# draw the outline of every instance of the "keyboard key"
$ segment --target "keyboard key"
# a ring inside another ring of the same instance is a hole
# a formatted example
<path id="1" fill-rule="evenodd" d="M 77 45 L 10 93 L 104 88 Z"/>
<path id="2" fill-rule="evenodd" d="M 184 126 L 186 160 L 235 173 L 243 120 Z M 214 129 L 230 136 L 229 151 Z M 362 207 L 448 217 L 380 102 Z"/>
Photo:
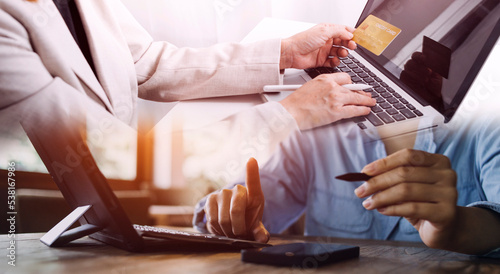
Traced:
<path id="1" fill-rule="evenodd" d="M 365 67 L 364 66 L 363 70 L 368 73 L 372 72 L 371 71 L 369 68 Z M 372 75 L 372 77 L 373 77 L 373 76 Z"/>
<path id="2" fill-rule="evenodd" d="M 353 62 L 349 59 L 345 59 L 341 61 L 345 64 L 352 64 Z"/>
<path id="3" fill-rule="evenodd" d="M 324 67 L 320 67 L 316 69 L 322 74 L 332 73 L 334 72 L 332 68 Z"/>
<path id="4" fill-rule="evenodd" d="M 373 78 L 369 77 L 370 78 L 364 78 L 363 80 L 368 83 L 373 83 L 375 80 Z"/>
<path id="5" fill-rule="evenodd" d="M 370 84 L 373 88 L 380 87 L 380 84 L 376 82 L 374 82 Z"/>
<path id="6" fill-rule="evenodd" d="M 339 69 L 343 72 L 349 72 L 352 70 L 350 68 L 343 66 L 345 67 L 343 67 Z"/>
<path id="7" fill-rule="evenodd" d="M 363 63 L 358 63 L 358 66 L 361 68 L 365 68 L 365 65 L 361 64 Z"/>
<path id="8" fill-rule="evenodd" d="M 310 69 L 306 70 L 307 74 L 312 78 L 314 78 L 320 75 L 320 72 L 314 69 Z"/>
<path id="9" fill-rule="evenodd" d="M 385 91 L 385 89 L 384 88 L 379 86 L 380 87 L 376 87 L 375 90 L 376 91 L 380 93 L 384 93 Z"/>
<path id="10" fill-rule="evenodd" d="M 362 79 L 356 76 L 355 77 L 351 77 L 352 82 L 357 83 L 361 82 L 362 80 Z"/>
<path id="11" fill-rule="evenodd" d="M 390 114 L 391 115 L 395 115 L 400 113 L 395 109 L 393 108 L 389 108 L 391 109 L 386 109 L 386 112 Z"/>
<path id="12" fill-rule="evenodd" d="M 404 116 L 402 114 L 398 113 L 399 114 L 396 114 L 392 116 L 396 121 L 400 121 L 405 120 Z"/>
<path id="13" fill-rule="evenodd" d="M 386 102 L 386 100 L 382 97 L 380 97 L 377 93 L 376 102 L 376 103 L 380 104 Z M 373 96 L 372 97 L 373 99 Z"/>
<path id="14" fill-rule="evenodd" d="M 408 108 L 413 111 L 417 109 L 412 105 L 410 104 L 407 104 L 407 108 Z"/>
<path id="15" fill-rule="evenodd" d="M 385 122 L 386 124 L 394 122 L 394 118 L 393 120 L 387 113 L 383 112 L 382 113 L 378 113 L 377 116 Z"/>
<path id="16" fill-rule="evenodd" d="M 352 70 L 356 73 L 361 73 L 364 71 L 360 68 L 356 68 Z"/>
<path id="17" fill-rule="evenodd" d="M 407 108 L 402 104 L 400 103 L 396 103 L 395 105 L 394 103 L 394 107 L 399 110 Z"/>
<path id="18" fill-rule="evenodd" d="M 406 100 L 407 99 L 402 98 L 400 99 L 401 103 L 406 104 L 410 103 Z"/>
<path id="19" fill-rule="evenodd" d="M 353 62 L 352 64 L 348 64 L 347 66 L 352 69 L 355 69 L 359 67 L 355 64 Z"/>
<path id="20" fill-rule="evenodd" d="M 358 76 L 362 78 L 366 78 L 370 76 L 366 73 L 359 73 Z"/>
<path id="21" fill-rule="evenodd" d="M 375 81 L 379 82 L 383 82 L 383 80 L 378 77 L 374 77 Z"/>
<path id="22" fill-rule="evenodd" d="M 397 98 L 402 98 L 402 96 L 398 93 L 394 93 L 393 96 Z"/>
<path id="23" fill-rule="evenodd" d="M 423 113 L 418 110 L 414 110 L 413 112 L 418 116 L 423 116 Z"/>
<path id="24" fill-rule="evenodd" d="M 392 94 L 391 94 L 387 92 L 382 92 L 384 93 L 380 93 L 381 96 L 385 98 L 389 98 L 392 97 Z"/>
<path id="25" fill-rule="evenodd" d="M 362 130 L 367 129 L 367 126 L 363 123 L 359 123 L 357 124 Z"/>
<path id="26" fill-rule="evenodd" d="M 376 105 L 375 106 L 371 108 L 372 112 L 376 113 L 383 112 L 383 110 L 380 106 Z"/>
<path id="27" fill-rule="evenodd" d="M 392 108 L 392 107 L 389 103 L 385 102 L 383 103 L 381 103 L 379 104 L 381 108 L 386 109 Z"/>
<path id="28" fill-rule="evenodd" d="M 371 72 L 368 72 L 368 74 L 372 77 L 377 77 L 375 73 Z M 365 71 L 366 71 L 366 70 L 365 69 Z"/>
<path id="29" fill-rule="evenodd" d="M 411 118 L 415 118 L 416 116 L 413 112 L 406 108 L 402 109 L 400 111 L 405 117 L 409 119 Z"/>
<path id="30" fill-rule="evenodd" d="M 341 68 L 346 67 L 346 65 L 342 63 L 341 63 L 336 67 Z"/>
<path id="31" fill-rule="evenodd" d="M 395 93 L 395 90 L 393 88 L 389 87 L 386 88 L 389 92 L 394 93 Z"/>
<path id="32" fill-rule="evenodd" d="M 366 118 L 369 121 L 375 126 L 379 126 L 384 124 L 383 123 L 374 113 L 370 112 L 371 113 L 367 115 Z"/>
<path id="33" fill-rule="evenodd" d="M 353 57 L 352 60 L 352 61 L 356 63 L 360 63 L 361 62 Z"/>
<path id="34" fill-rule="evenodd" d="M 360 123 L 366 121 L 365 117 L 361 116 L 357 117 L 353 117 L 352 120 L 352 121 L 356 123 Z"/>
<path id="35" fill-rule="evenodd" d="M 389 85 L 384 82 L 383 82 L 380 84 L 384 87 L 389 87 L 387 86 Z"/>
<path id="36" fill-rule="evenodd" d="M 394 97 L 389 97 L 391 98 L 387 98 L 387 101 L 392 104 L 394 104 L 398 102 L 398 100 Z"/>
<path id="37" fill-rule="evenodd" d="M 346 73 L 351 77 L 355 77 L 356 75 L 354 72 L 350 71 Z"/>

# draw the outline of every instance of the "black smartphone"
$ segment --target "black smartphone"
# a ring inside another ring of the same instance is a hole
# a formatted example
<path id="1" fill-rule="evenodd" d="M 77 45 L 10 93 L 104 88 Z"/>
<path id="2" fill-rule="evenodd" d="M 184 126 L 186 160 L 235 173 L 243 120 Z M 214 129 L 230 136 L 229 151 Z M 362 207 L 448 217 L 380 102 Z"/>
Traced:
<path id="1" fill-rule="evenodd" d="M 307 269 L 314 268 L 324 265 L 345 260 L 359 257 L 359 247 L 339 244 L 309 243 L 293 243 L 289 244 L 279 245 L 255 249 L 245 249 L 241 251 L 242 261 L 252 263 L 285 266 L 293 266 Z"/>

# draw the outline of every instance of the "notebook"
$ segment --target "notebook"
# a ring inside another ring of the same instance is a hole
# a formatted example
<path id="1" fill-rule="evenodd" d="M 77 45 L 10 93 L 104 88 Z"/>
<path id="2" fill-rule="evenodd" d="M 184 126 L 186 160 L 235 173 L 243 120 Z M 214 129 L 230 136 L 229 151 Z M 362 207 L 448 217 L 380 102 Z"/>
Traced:
<path id="1" fill-rule="evenodd" d="M 386 138 L 426 128 L 438 126 L 451 120 L 497 40 L 500 32 L 499 20 L 500 16 L 500 2 L 496 0 L 452 0 L 392 1 L 368 0 L 356 26 L 361 32 L 370 26 L 362 25 L 368 17 L 375 18 L 393 26 L 400 31 L 392 41 L 380 52 L 374 53 L 360 45 L 345 58 L 341 58 L 341 64 L 335 68 L 314 68 L 305 70 L 300 76 L 302 83 L 324 73 L 344 72 L 349 74 L 353 82 L 373 85 L 372 89 L 366 90 L 378 101 L 368 116 L 349 119 L 341 122 L 356 123 L 362 131 L 375 132 L 377 137 Z M 283 92 L 279 94 L 264 94 L 265 99 L 269 101 L 281 100 L 292 92 Z M 381 48 L 375 38 L 364 45 Z M 298 84 L 296 76 L 293 84 Z M 372 24 L 372 28 L 378 25 Z"/>
<path id="2" fill-rule="evenodd" d="M 85 131 L 84 115 L 74 117 L 70 117 L 52 108 L 49 112 L 44 112 L 31 119 L 29 123 L 22 123 L 24 129 L 35 148 L 73 212 L 55 226 L 41 238 L 42 242 L 49 246 L 63 246 L 76 239 L 86 236 L 116 247 L 133 252 L 148 251 L 190 251 L 239 250 L 244 248 L 263 247 L 271 245 L 248 240 L 231 238 L 209 234 L 193 233 L 144 225 L 132 224 L 96 163 L 81 133 Z M 79 220 L 81 225 L 73 229 L 69 229 L 71 225 Z M 33 123 L 33 119 L 38 119 L 38 123 Z"/>

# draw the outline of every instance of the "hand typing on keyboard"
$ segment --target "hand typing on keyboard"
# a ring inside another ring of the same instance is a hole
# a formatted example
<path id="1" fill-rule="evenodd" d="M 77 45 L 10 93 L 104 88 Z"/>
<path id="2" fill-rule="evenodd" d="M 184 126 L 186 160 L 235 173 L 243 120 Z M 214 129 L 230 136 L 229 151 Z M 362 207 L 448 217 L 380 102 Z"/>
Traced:
<path id="1" fill-rule="evenodd" d="M 334 73 L 332 74 L 323 74 L 308 82 L 280 102 L 295 119 L 300 129 L 304 130 L 329 124 L 342 119 L 366 115 L 370 113 L 370 107 L 375 106 L 376 102 L 369 94 L 362 91 L 354 92 L 343 87 L 342 84 L 351 84 L 351 79 L 349 75 L 345 73 Z"/>
<path id="2" fill-rule="evenodd" d="M 251 157 L 247 164 L 246 187 L 239 185 L 235 186 L 232 190 L 228 189 L 224 189 L 219 192 L 209 195 L 204 209 L 206 215 L 208 231 L 214 234 L 226 236 L 232 238 L 243 238 L 252 239 L 264 243 L 269 241 L 269 233 L 262 223 L 262 218 L 264 207 L 264 196 L 261 187 L 257 161 Z"/>

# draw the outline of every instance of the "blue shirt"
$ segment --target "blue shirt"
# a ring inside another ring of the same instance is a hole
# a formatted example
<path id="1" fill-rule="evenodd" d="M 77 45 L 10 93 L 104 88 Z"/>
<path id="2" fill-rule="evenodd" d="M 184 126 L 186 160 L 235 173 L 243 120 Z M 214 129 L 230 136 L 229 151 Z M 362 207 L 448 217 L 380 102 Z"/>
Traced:
<path id="1" fill-rule="evenodd" d="M 362 200 L 356 197 L 353 190 L 363 183 L 351 183 L 338 180 L 334 177 L 347 172 L 358 172 L 368 163 L 387 156 L 383 142 L 379 140 L 375 142 L 353 123 L 342 123 L 295 134 L 282 143 L 278 151 L 260 170 L 261 182 L 266 201 L 263 219 L 264 226 L 272 233 L 280 233 L 296 221 L 302 214 L 306 213 L 305 234 L 337 237 L 411 241 L 421 241 L 418 232 L 405 218 L 386 216 L 375 211 L 368 211 L 362 205 Z M 457 174 L 458 205 L 484 207 L 500 213 L 500 137 L 500 122 L 495 122 L 493 118 L 467 119 L 458 119 L 432 130 L 421 131 L 417 135 L 414 148 L 419 150 L 446 155 L 450 160 L 453 168 Z M 199 215 L 194 224 L 198 229 L 203 230 L 204 226 Z M 204 207 L 204 199 L 198 206 L 198 211 Z"/>

